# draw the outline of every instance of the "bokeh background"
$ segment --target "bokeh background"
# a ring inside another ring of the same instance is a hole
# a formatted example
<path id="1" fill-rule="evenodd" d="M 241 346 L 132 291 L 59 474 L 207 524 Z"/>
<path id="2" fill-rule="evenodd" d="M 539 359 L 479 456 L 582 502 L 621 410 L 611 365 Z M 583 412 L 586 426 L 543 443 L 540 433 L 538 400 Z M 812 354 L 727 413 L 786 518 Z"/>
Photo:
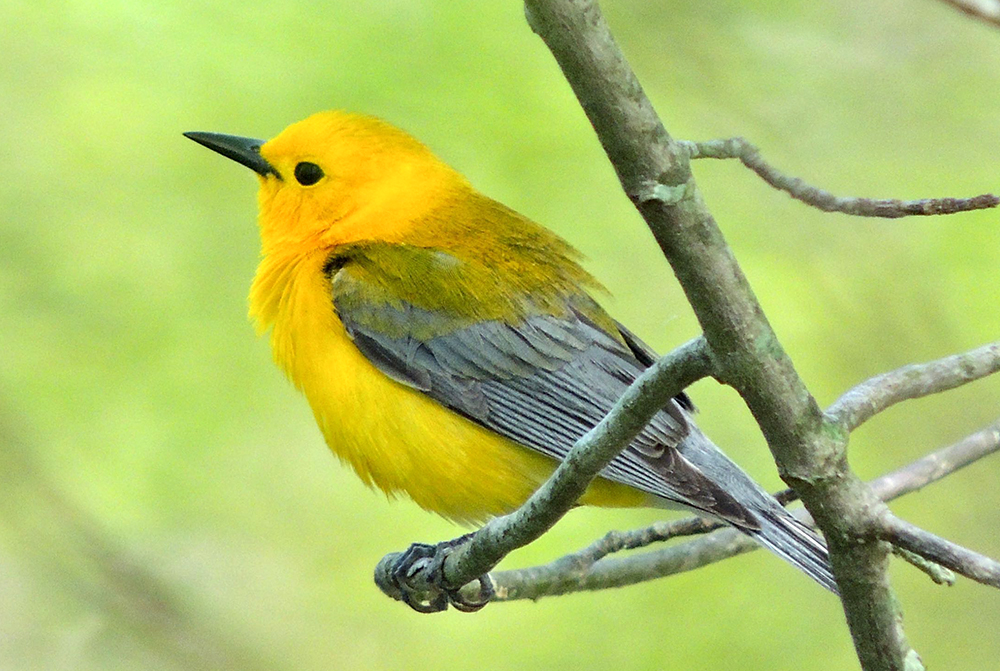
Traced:
<path id="1" fill-rule="evenodd" d="M 651 237 L 625 197 L 552 57 L 525 24 L 520 3 L 401 0 L 284 2 L 0 1 L 0 157 L 0 666 L 4 669 L 719 669 L 856 669 L 839 602 L 773 557 L 757 552 L 690 574 L 621 590 L 489 607 L 480 613 L 420 616 L 380 595 L 370 577 L 382 554 L 463 531 L 409 504 L 368 490 L 326 450 L 305 403 L 272 365 L 267 345 L 246 322 L 246 292 L 258 256 L 253 175 L 181 137 L 182 130 L 212 130 L 267 138 L 313 111 L 334 107 L 378 114 L 416 134 L 487 193 L 559 231 L 589 256 L 588 266 L 609 287 L 608 308 L 661 351 L 697 335 L 697 325 Z M 603 9 L 670 131 L 688 139 L 746 135 L 779 167 L 839 193 L 883 197 L 963 196 L 1000 188 L 1000 34 L 934 1 L 781 2 L 607 0 Z M 706 197 L 798 369 L 825 406 L 851 385 L 883 370 L 960 351 L 1000 338 L 1000 216 L 995 211 L 935 219 L 865 220 L 820 213 L 771 190 L 734 162 L 699 162 L 695 168 Z M 906 564 L 892 567 L 912 641 L 931 668 L 1000 669 L 1000 596 L 969 581 L 939 588 Z M 998 416 L 1000 380 L 989 380 L 892 410 L 858 431 L 851 443 L 852 465 L 872 478 L 978 429 Z M 994 556 L 1000 555 L 1000 462 L 994 457 L 891 506 L 912 521 Z M 704 430 L 771 490 L 782 486 L 750 415 L 732 391 L 705 380 L 693 388 Z M 656 512 L 577 510 L 541 541 L 507 559 L 509 568 L 549 560 L 616 528 L 638 527 L 657 518 Z"/>

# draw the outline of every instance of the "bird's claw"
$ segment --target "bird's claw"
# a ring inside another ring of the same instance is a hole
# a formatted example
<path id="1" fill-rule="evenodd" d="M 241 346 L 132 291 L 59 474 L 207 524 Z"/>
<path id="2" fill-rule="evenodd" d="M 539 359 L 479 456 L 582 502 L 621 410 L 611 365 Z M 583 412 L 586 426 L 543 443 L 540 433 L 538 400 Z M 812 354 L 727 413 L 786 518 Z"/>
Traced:
<path id="1" fill-rule="evenodd" d="M 417 612 L 430 613 L 447 610 L 449 604 L 463 612 L 475 612 L 484 607 L 495 595 L 492 579 L 487 573 L 478 577 L 479 591 L 478 598 L 469 598 L 461 593 L 462 584 L 456 588 L 446 584 L 444 573 L 444 564 L 448 555 L 468 539 L 468 535 L 455 540 L 434 544 L 414 543 L 396 560 L 390 570 L 392 582 L 398 588 L 401 600 Z"/>
<path id="2" fill-rule="evenodd" d="M 421 543 L 413 543 L 397 560 L 391 570 L 392 581 L 399 590 L 402 601 L 416 611 L 422 613 L 431 613 L 446 610 L 448 606 L 448 596 L 439 586 L 442 579 L 443 557 L 438 550 L 439 546 Z M 416 583 L 416 578 L 422 575 L 429 590 Z"/>
<path id="3" fill-rule="evenodd" d="M 478 611 L 487 605 L 495 595 L 495 591 L 492 579 L 488 574 L 483 574 L 476 579 L 479 584 L 479 596 L 475 600 L 462 595 L 460 589 L 448 590 L 444 590 L 448 597 L 448 602 L 459 611 L 469 613 Z"/>

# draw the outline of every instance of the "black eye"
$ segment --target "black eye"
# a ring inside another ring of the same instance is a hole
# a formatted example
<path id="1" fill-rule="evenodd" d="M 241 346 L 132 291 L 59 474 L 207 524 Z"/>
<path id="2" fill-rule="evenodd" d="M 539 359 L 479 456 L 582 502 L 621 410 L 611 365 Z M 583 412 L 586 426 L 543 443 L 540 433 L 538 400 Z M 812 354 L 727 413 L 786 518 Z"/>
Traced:
<path id="1" fill-rule="evenodd" d="M 316 164 L 309 162 L 299 162 L 294 169 L 294 176 L 299 183 L 304 186 L 310 186 L 318 182 L 324 175 L 323 170 Z"/>

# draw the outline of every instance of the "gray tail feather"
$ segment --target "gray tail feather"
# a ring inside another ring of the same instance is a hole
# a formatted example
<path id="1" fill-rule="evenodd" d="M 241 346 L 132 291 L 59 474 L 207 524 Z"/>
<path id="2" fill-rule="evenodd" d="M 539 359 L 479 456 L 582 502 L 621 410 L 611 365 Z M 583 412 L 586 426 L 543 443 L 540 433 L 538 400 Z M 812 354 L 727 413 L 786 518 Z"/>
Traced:
<path id="1" fill-rule="evenodd" d="M 761 530 L 744 530 L 759 543 L 801 570 L 818 583 L 835 594 L 839 592 L 830 567 L 828 551 L 824 542 L 814 532 L 783 508 L 775 510 L 756 511 L 761 523 Z"/>
<path id="2" fill-rule="evenodd" d="M 728 521 L 762 545 L 804 572 L 822 586 L 834 593 L 839 594 L 830 566 L 827 547 L 821 538 L 784 508 L 718 449 L 696 426 L 693 421 L 689 421 L 689 435 L 678 447 L 679 451 L 705 475 L 752 513 L 760 528 L 742 527 L 732 519 Z"/>

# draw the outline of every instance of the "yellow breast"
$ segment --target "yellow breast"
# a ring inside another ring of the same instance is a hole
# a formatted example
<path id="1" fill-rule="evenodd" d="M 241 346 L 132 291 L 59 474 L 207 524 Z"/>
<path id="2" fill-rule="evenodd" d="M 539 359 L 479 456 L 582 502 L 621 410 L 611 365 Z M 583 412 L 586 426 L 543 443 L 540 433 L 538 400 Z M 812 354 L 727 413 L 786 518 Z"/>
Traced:
<path id="1" fill-rule="evenodd" d="M 391 496 L 405 491 L 418 505 L 458 521 L 477 521 L 512 510 L 523 502 L 554 469 L 554 461 L 502 437 L 449 410 L 419 392 L 394 381 L 377 370 L 354 345 L 334 312 L 330 282 L 322 270 L 327 252 L 320 250 L 268 268 L 266 258 L 254 283 L 251 304 L 257 306 L 255 316 L 262 325 L 274 324 L 271 339 L 274 358 L 307 397 L 328 445 L 337 456 L 351 465 L 366 483 L 377 486 Z M 650 497 L 635 490 L 598 479 L 581 502 L 594 505 L 621 506 L 650 505 Z"/>

